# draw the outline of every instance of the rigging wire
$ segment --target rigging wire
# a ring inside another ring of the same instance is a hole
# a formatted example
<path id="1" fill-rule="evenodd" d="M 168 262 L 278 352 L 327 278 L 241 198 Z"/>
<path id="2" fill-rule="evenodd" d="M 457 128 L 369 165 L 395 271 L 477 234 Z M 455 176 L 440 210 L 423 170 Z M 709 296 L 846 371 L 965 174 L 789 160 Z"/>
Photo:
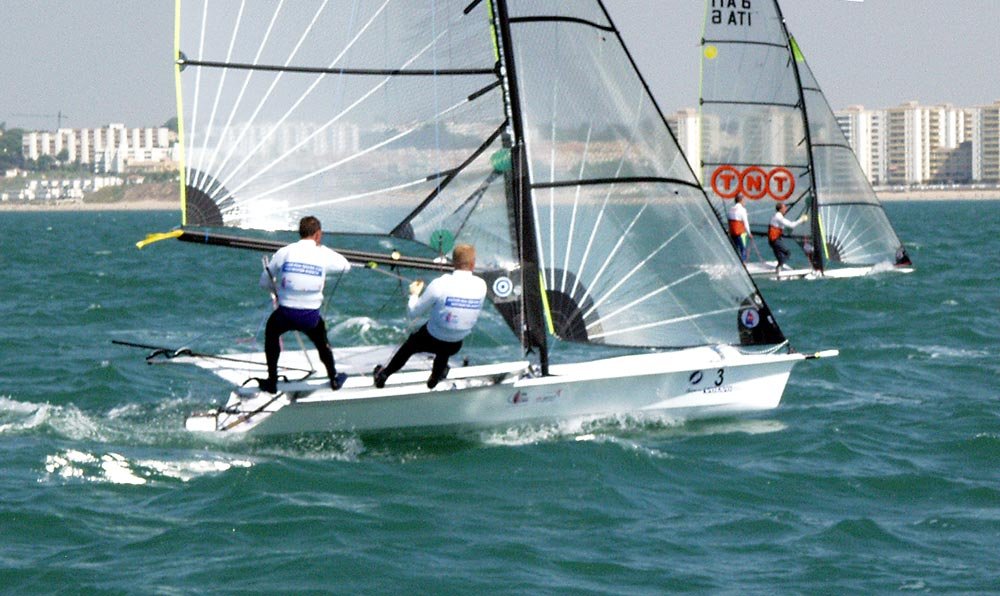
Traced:
<path id="1" fill-rule="evenodd" d="M 342 279 L 346 271 L 340 271 L 330 291 L 324 294 L 323 302 L 320 309 L 322 318 L 326 319 L 327 312 L 327 308 L 330 302 L 330 298 L 335 295 Z"/>

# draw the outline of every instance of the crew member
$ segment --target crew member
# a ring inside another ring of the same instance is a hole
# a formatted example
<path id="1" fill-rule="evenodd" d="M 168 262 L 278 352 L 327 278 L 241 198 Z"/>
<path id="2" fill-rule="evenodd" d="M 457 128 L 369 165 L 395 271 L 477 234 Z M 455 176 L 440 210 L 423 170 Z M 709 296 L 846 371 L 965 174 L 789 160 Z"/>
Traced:
<path id="1" fill-rule="evenodd" d="M 769 244 L 777 260 L 776 273 L 780 275 L 781 268 L 785 265 L 790 255 L 790 252 L 783 242 L 782 237 L 786 227 L 791 229 L 808 220 L 808 214 L 803 214 L 797 221 L 792 221 L 787 219 L 784 214 L 788 211 L 788 206 L 784 203 L 777 203 L 776 210 L 769 223 L 768 232 L 768 238 Z"/>
<path id="2" fill-rule="evenodd" d="M 277 307 L 267 321 L 265 331 L 265 350 L 268 378 L 258 381 L 261 389 L 270 393 L 276 393 L 277 365 L 281 349 L 280 336 L 288 331 L 298 331 L 304 333 L 314 344 L 329 376 L 331 388 L 337 391 L 341 386 L 345 376 L 338 377 L 332 351 L 327 338 L 326 326 L 319 309 L 322 304 L 324 287 L 327 273 L 341 273 L 350 270 L 350 264 L 341 254 L 321 244 L 322 234 L 321 222 L 316 217 L 308 216 L 301 218 L 299 225 L 300 240 L 277 250 L 261 274 L 259 285 L 277 294 Z"/>
<path id="3" fill-rule="evenodd" d="M 449 358 L 460 350 L 464 339 L 471 331 L 477 322 L 487 290 L 484 280 L 473 274 L 475 263 L 475 248 L 468 244 L 457 244 L 453 251 L 453 272 L 441 276 L 432 281 L 421 295 L 424 285 L 423 281 L 417 280 L 411 283 L 407 309 L 409 317 L 418 317 L 430 310 L 429 320 L 407 338 L 385 367 L 377 366 L 374 371 L 374 385 L 379 388 L 384 387 L 389 376 L 401 369 L 412 355 L 419 352 L 434 354 L 431 374 L 426 385 L 432 389 L 447 375 Z"/>
<path id="4" fill-rule="evenodd" d="M 740 257 L 742 262 L 747 263 L 749 242 L 752 236 L 750 232 L 750 225 L 746 208 L 743 204 L 743 195 L 737 194 L 733 205 L 728 209 L 727 214 L 730 238 Z"/>

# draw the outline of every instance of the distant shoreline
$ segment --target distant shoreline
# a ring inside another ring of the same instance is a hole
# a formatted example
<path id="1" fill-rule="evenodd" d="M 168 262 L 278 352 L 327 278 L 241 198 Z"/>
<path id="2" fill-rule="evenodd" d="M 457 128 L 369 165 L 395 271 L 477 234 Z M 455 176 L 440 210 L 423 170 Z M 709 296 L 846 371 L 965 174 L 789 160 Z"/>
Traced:
<path id="1" fill-rule="evenodd" d="M 1000 200 L 1000 188 L 992 189 L 950 189 L 946 190 L 936 189 L 893 191 L 876 191 L 877 198 L 882 202 L 905 201 L 950 200 Z"/>
<path id="2" fill-rule="evenodd" d="M 180 211 L 180 205 L 175 197 L 160 198 L 99 203 L 88 203 L 80 201 L 65 201 L 0 202 L 0 212 L 83 211 Z M 987 190 L 928 190 L 882 191 L 876 193 L 879 201 L 886 202 L 961 200 L 987 201 L 1000 199 L 1000 189 L 989 189 Z"/>
<path id="3" fill-rule="evenodd" d="M 20 202 L 15 203 L 9 202 L 0 202 L 0 212 L 48 212 L 79 211 L 83 212 L 94 211 L 180 211 L 180 204 L 172 201 L 148 200 L 124 201 L 108 203 L 88 203 L 76 201 L 34 201 L 30 203 Z"/>

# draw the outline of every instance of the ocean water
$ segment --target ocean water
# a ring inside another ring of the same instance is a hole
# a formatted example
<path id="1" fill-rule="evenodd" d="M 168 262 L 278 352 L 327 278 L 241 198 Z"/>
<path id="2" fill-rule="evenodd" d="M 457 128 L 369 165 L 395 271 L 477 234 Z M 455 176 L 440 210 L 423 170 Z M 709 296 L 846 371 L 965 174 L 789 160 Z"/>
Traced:
<path id="1" fill-rule="evenodd" d="M 885 206 L 918 269 L 913 274 L 815 282 L 761 282 L 781 327 L 800 351 L 839 347 L 842 356 L 796 366 L 780 408 L 760 415 L 697 422 L 614 419 L 460 432 L 349 434 L 210 440 L 182 430 L 186 414 L 222 401 L 227 389 L 208 374 L 178 366 L 147 366 L 140 351 L 111 344 L 113 339 L 214 350 L 254 342 L 269 305 L 255 283 L 261 262 L 255 253 L 166 242 L 137 251 L 132 244 L 147 232 L 170 229 L 178 218 L 171 212 L 3 213 L 0 261 L 6 274 L 0 313 L 0 592 L 116 594 L 314 593 L 549 594 L 1000 592 L 1000 240 L 1000 202 L 912 202 Z M 329 309 L 334 344 L 394 342 L 406 336 L 401 297 L 391 278 L 345 277 Z M 471 350 L 499 350 L 504 327 L 488 316 Z"/>

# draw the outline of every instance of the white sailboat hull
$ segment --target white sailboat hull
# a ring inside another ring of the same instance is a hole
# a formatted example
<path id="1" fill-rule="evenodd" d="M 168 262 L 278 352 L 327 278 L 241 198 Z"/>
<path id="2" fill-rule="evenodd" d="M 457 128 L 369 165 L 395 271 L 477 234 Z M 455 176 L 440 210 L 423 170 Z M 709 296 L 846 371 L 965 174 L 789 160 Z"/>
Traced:
<path id="1" fill-rule="evenodd" d="M 191 416 L 186 423 L 188 430 L 261 435 L 329 431 L 367 431 L 385 429 L 432 427 L 484 427 L 523 422 L 559 420 L 620 415 L 665 415 L 679 419 L 703 418 L 777 408 L 792 367 L 806 357 L 801 354 L 744 355 L 728 345 L 635 355 L 551 367 L 549 377 L 531 376 L 526 362 L 453 369 L 451 376 L 432 390 L 426 388 L 427 371 L 397 373 L 383 390 L 373 387 L 371 376 L 354 376 L 338 391 L 331 391 L 324 378 L 286 386 L 277 396 L 245 389 L 234 391 L 224 409 Z"/>
<path id="2" fill-rule="evenodd" d="M 810 268 L 792 268 L 784 267 L 778 272 L 775 261 L 763 263 L 747 263 L 746 267 L 751 276 L 755 279 L 784 280 L 803 279 L 822 279 L 826 278 L 837 279 L 862 277 L 887 273 L 912 273 L 914 269 L 910 267 L 899 267 L 886 264 L 842 267 L 829 269 L 821 272 Z"/>

